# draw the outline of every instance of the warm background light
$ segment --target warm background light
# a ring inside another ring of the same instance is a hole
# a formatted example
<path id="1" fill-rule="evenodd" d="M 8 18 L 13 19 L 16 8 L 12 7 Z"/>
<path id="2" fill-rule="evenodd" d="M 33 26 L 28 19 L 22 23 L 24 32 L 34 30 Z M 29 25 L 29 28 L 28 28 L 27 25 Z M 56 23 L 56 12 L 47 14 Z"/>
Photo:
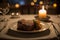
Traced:
<path id="1" fill-rule="evenodd" d="M 37 2 L 37 0 L 32 0 L 35 2 Z"/>
<path id="2" fill-rule="evenodd" d="M 53 7 L 56 8 L 57 6 L 56 2 L 55 4 L 54 2 Z"/>
<path id="3" fill-rule="evenodd" d="M 15 4 L 15 7 L 18 8 L 21 6 L 19 4 Z"/>
<path id="4" fill-rule="evenodd" d="M 16 13 L 16 15 L 19 15 L 19 13 Z"/>
<path id="5" fill-rule="evenodd" d="M 43 4 L 43 1 L 40 1 L 39 4 Z"/>
<path id="6" fill-rule="evenodd" d="M 34 6 L 36 4 L 33 2 L 31 2 L 31 5 Z"/>
<path id="7" fill-rule="evenodd" d="M 13 15 L 15 15 L 15 13 L 10 14 Z"/>

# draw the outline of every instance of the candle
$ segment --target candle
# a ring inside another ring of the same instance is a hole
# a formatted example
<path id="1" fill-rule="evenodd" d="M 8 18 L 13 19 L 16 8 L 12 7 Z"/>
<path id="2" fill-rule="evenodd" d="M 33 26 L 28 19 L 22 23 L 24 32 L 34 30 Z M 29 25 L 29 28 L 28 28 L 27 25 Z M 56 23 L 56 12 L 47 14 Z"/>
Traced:
<path id="1" fill-rule="evenodd" d="M 56 2 L 55 4 L 54 2 L 53 7 L 56 8 L 57 6 Z"/>
<path id="2" fill-rule="evenodd" d="M 33 2 L 31 2 L 31 5 L 34 6 L 36 4 Z"/>
<path id="3" fill-rule="evenodd" d="M 43 3 L 43 1 L 41 1 L 38 3 L 42 5 Z"/>
<path id="4" fill-rule="evenodd" d="M 35 2 L 37 2 L 37 0 L 32 0 Z"/>
<path id="5" fill-rule="evenodd" d="M 16 15 L 19 15 L 19 13 L 16 13 Z"/>
<path id="6" fill-rule="evenodd" d="M 14 13 L 11 14 L 14 15 Z"/>
<path id="7" fill-rule="evenodd" d="M 46 18 L 47 14 L 46 9 L 45 11 L 44 7 L 43 5 L 41 10 L 39 10 L 39 15 L 38 13 L 39 17 L 40 18 Z"/>
<path id="8" fill-rule="evenodd" d="M 18 8 L 21 6 L 19 4 L 15 4 L 15 7 Z"/>

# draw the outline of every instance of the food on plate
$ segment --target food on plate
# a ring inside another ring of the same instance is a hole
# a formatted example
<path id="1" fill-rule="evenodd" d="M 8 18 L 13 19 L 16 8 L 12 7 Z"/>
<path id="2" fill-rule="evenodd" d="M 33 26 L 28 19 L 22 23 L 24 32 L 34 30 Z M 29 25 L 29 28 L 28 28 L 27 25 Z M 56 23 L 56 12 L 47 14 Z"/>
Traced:
<path id="1" fill-rule="evenodd" d="M 28 31 L 39 30 L 41 29 L 42 25 L 41 25 L 39 20 L 29 20 L 21 19 L 23 20 L 19 20 L 17 23 L 17 30 Z"/>

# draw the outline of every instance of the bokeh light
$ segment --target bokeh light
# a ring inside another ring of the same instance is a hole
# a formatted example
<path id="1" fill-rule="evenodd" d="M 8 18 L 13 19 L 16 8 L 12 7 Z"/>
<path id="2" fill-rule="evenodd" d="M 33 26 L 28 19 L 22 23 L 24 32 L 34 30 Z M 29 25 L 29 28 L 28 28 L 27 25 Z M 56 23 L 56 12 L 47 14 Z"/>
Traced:
<path id="1" fill-rule="evenodd" d="M 56 2 L 55 4 L 54 2 L 53 7 L 56 8 L 57 6 Z"/>
<path id="2" fill-rule="evenodd" d="M 40 1 L 39 4 L 43 4 L 43 1 Z"/>
<path id="3" fill-rule="evenodd" d="M 37 0 L 32 0 L 35 2 L 37 2 Z"/>
<path id="4" fill-rule="evenodd" d="M 15 4 L 15 7 L 18 8 L 21 6 L 19 4 Z"/>
<path id="5" fill-rule="evenodd" d="M 31 2 L 31 5 L 34 6 L 36 4 L 33 2 Z"/>

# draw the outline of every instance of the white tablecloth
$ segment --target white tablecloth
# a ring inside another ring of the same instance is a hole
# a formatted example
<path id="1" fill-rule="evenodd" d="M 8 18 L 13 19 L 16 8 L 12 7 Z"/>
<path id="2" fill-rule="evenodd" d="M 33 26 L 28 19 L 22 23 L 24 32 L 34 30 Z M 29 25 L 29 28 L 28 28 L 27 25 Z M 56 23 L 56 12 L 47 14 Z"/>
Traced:
<path id="1" fill-rule="evenodd" d="M 5 29 L 1 31 L 0 34 L 0 38 L 4 38 L 11 39 L 20 39 L 25 40 L 38 39 L 46 39 L 53 38 L 57 36 L 53 27 L 51 24 L 52 23 L 48 23 L 50 27 L 49 28 L 50 32 L 49 35 L 41 36 L 35 37 L 29 38 L 31 37 L 27 38 L 19 37 L 15 37 L 5 34 L 8 32 L 8 28 L 9 29 L 11 24 L 15 22 L 16 22 L 21 19 L 24 19 L 29 20 L 27 19 L 31 20 L 36 18 L 33 17 L 36 15 L 20 15 L 20 17 L 18 18 L 11 19 L 10 17 L 12 16 L 8 15 L 10 16 L 6 15 L 6 18 L 9 19 L 8 23 L 6 27 L 7 28 L 3 28 Z M 55 17 L 57 16 L 55 15 L 48 15 L 52 18 L 49 19 L 55 22 L 55 23 L 60 23 L 59 19 L 60 21 L 60 19 Z M 56 24 L 56 27 L 58 30 L 60 33 L 59 29 L 60 29 L 59 27 L 57 27 L 59 25 Z M 14 34 L 14 33 L 13 32 L 13 34 Z M 42 32 L 42 34 L 43 34 L 43 33 Z M 20 35 L 19 34 L 19 36 L 20 36 Z"/>

